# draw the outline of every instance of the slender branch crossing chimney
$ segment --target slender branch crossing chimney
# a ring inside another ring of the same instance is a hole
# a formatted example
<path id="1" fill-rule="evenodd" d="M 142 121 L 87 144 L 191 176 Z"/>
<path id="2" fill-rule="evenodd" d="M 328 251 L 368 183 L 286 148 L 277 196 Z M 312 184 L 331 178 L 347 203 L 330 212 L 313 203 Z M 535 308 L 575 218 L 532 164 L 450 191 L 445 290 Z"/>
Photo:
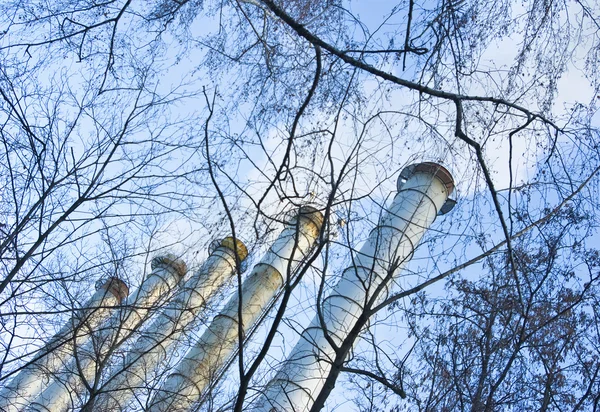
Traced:
<path id="1" fill-rule="evenodd" d="M 454 186 L 452 176 L 445 168 L 434 163 L 422 163 L 410 166 L 403 171 L 398 182 L 398 192 L 390 207 L 359 252 L 353 258 L 353 265 L 344 271 L 338 284 L 321 305 L 322 322 L 317 314 L 308 328 L 304 330 L 300 339 L 275 377 L 267 386 L 253 410 L 269 412 L 284 411 L 309 411 L 323 386 L 336 353 L 333 343 L 339 348 L 349 335 L 366 305 L 380 302 L 387 297 L 389 283 L 406 262 L 410 260 L 417 245 L 438 214 L 451 207 L 455 201 L 446 202 Z"/>
<path id="2" fill-rule="evenodd" d="M 97 369 L 112 351 L 116 349 L 140 327 L 143 323 L 172 293 L 187 271 L 186 264 L 174 255 L 169 254 L 155 257 L 151 262 L 152 271 L 134 293 L 130 295 L 123 307 L 113 315 L 105 325 L 93 335 L 92 340 L 81 348 L 76 348 L 76 358 L 67 366 L 65 370 L 58 374 L 54 381 L 32 404 L 28 409 L 29 411 L 62 412 L 77 407 L 74 404 L 86 389 L 86 383 L 92 387 L 97 373 Z"/>
<path id="3" fill-rule="evenodd" d="M 210 384 L 214 384 L 217 374 L 230 358 L 239 344 L 238 309 L 240 302 L 237 292 L 230 300 L 220 314 L 216 316 L 196 344 L 192 347 L 158 391 L 147 410 L 152 412 L 163 411 L 183 411 L 190 410 Z M 323 216 L 319 211 L 306 205 L 299 210 L 294 220 L 285 228 L 266 254 L 244 281 L 241 289 L 242 307 L 242 328 L 245 335 L 251 330 L 266 308 L 286 282 L 286 274 L 291 275 L 296 267 L 305 259 L 317 238 L 323 222 Z"/>
<path id="4" fill-rule="evenodd" d="M 137 388 L 143 387 L 146 380 L 160 364 L 164 362 L 170 350 L 174 348 L 183 334 L 193 329 L 208 300 L 232 277 L 238 264 L 245 260 L 248 254 L 246 246 L 240 241 L 227 236 L 216 248 L 197 272 L 187 280 L 169 304 L 143 333 L 128 352 L 122 367 L 110 375 L 96 399 L 89 402 L 84 410 L 97 411 L 123 411 L 134 396 Z"/>
<path id="5" fill-rule="evenodd" d="M 30 401 L 40 394 L 48 384 L 53 375 L 58 372 L 71 357 L 75 348 L 85 343 L 89 338 L 91 334 L 110 314 L 112 307 L 120 304 L 128 295 L 128 287 L 124 282 L 116 278 L 109 278 L 100 285 L 95 293 L 84 306 L 82 310 L 75 313 L 70 320 L 51 338 L 47 344 L 36 353 L 35 359 L 28 364 L 0 391 L 0 411 L 7 412 L 16 412 L 24 409 Z"/>

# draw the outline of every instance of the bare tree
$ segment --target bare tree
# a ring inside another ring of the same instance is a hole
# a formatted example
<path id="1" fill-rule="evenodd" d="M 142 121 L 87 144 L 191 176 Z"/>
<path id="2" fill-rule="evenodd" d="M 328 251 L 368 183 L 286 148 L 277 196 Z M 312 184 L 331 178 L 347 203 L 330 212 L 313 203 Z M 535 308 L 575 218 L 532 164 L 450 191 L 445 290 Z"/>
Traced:
<path id="1" fill-rule="evenodd" d="M 314 248 L 299 268 L 288 267 L 281 290 L 250 337 L 239 322 L 237 351 L 229 366 L 215 371 L 214 383 L 194 407 L 210 410 L 252 410 L 313 315 L 323 319 L 323 302 L 391 202 L 397 177 L 407 164 L 429 161 L 444 165 L 454 175 L 458 207 L 434 223 L 410 262 L 391 262 L 384 277 L 391 290 L 375 289 L 350 334 L 336 345 L 325 383 L 309 409 L 406 410 L 596 410 L 599 402 L 597 213 L 599 157 L 597 104 L 600 94 L 597 67 L 600 40 L 597 2 L 444 0 L 423 4 L 407 1 L 382 5 L 332 0 L 134 1 L 129 0 L 37 2 L 3 2 L 0 41 L 0 169 L 1 343 L 4 349 L 0 385 L 4 385 L 32 360 L 36 347 L 80 307 L 91 284 L 99 278 L 117 276 L 136 286 L 152 254 L 168 249 L 195 265 L 212 239 L 228 236 L 245 241 L 255 264 L 296 209 L 311 202 L 325 218 Z M 147 409 L 168 373 L 222 307 L 208 306 L 202 324 L 184 333 L 191 336 L 148 379 L 131 409 Z M 129 347 L 125 340 L 114 343 L 72 407 L 92 406 Z M 236 261 L 233 289 L 221 293 L 241 296 L 245 277 L 241 261 Z M 149 307 L 147 319 L 160 312 L 158 305 Z M 240 298 L 238 319 L 245 309 Z"/>

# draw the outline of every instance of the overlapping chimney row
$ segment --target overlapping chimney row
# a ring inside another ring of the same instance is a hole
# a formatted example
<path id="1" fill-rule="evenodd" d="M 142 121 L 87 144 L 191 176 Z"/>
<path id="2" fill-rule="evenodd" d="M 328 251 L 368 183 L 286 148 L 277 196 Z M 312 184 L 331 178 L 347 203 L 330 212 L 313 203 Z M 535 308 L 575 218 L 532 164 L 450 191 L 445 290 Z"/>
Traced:
<path id="1" fill-rule="evenodd" d="M 95 295 L 0 392 L 0 411 L 16 412 L 25 410 L 60 412 L 83 406 L 83 411 L 123 411 L 151 378 L 167 364 L 168 356 L 189 333 L 196 329 L 207 304 L 238 270 L 248 255 L 246 247 L 241 241 L 226 237 L 212 252 L 200 269 L 185 281 L 180 281 L 186 271 L 185 263 L 171 255 L 155 258 L 152 263 L 152 272 L 133 295 L 102 325 L 111 312 L 111 307 L 118 306 L 129 293 L 125 284 L 117 279 L 111 279 L 100 286 Z M 262 398 L 249 408 L 259 411 L 309 410 L 321 390 L 338 346 L 346 339 L 366 305 L 379 302 L 387 296 L 390 283 L 410 258 L 424 233 L 444 207 L 454 186 L 451 174 L 441 166 L 433 163 L 421 163 L 407 167 L 399 178 L 398 193 L 361 250 L 352 256 L 352 265 L 344 271 L 338 284 L 321 305 L 322 319 L 316 316 L 274 378 L 264 389 Z M 187 411 L 198 405 L 209 386 L 214 385 L 245 335 L 255 328 L 285 283 L 306 258 L 318 238 L 324 217 L 316 208 L 305 206 L 300 208 L 262 259 L 253 269 L 233 296 L 149 399 L 147 410 L 155 412 Z M 150 318 L 151 322 L 130 345 L 123 362 L 112 362 L 113 368 L 107 375 L 100 372 L 112 353 Z M 86 400 L 84 392 L 91 385 L 95 397 Z M 238 307 L 243 307 L 239 326 Z"/>
<path id="2" fill-rule="evenodd" d="M 33 359 L 13 378 L 0 391 L 0 411 L 7 412 L 17 412 L 24 409 L 31 401 L 42 392 L 52 378 L 72 356 L 74 349 L 86 343 L 101 323 L 109 316 L 113 307 L 119 305 L 127 296 L 129 291 L 127 285 L 117 278 L 110 278 L 99 285 L 96 292 L 84 306 L 81 310 L 76 312 L 72 317 L 48 343 L 36 353 Z"/>
<path id="3" fill-rule="evenodd" d="M 111 351 L 115 350 L 141 326 L 143 322 L 157 310 L 171 294 L 187 271 L 186 263 L 172 255 L 165 255 L 154 258 L 151 263 L 152 271 L 137 290 L 129 296 L 120 310 L 116 311 L 102 328 L 96 331 L 92 339 L 85 346 L 75 348 L 75 358 L 56 377 L 52 383 L 32 404 L 28 409 L 37 412 L 61 412 L 74 408 L 80 394 L 86 390 L 86 384 L 93 387 L 99 365 L 103 362 Z"/>
<path id="4" fill-rule="evenodd" d="M 236 273 L 236 268 L 248 255 L 246 247 L 241 241 L 226 237 L 211 254 L 199 270 L 186 282 L 174 298 L 134 344 L 128 353 L 122 366 L 110 375 L 94 403 L 94 407 L 88 410 L 113 411 L 124 410 L 136 393 L 152 375 L 156 368 L 166 360 L 169 352 L 179 343 L 183 335 L 193 330 L 200 319 L 200 315 L 211 297 Z M 236 252 L 238 257 L 236 264 Z"/>

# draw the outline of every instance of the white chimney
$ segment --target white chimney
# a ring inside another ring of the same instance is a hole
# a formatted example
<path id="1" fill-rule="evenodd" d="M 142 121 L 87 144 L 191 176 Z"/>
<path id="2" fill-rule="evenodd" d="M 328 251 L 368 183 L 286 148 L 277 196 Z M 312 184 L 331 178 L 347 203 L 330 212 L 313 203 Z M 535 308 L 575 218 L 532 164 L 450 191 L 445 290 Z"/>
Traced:
<path id="1" fill-rule="evenodd" d="M 215 383 L 215 377 L 239 345 L 238 313 L 239 296 L 236 292 L 221 313 L 217 315 L 198 341 L 188 352 L 159 390 L 150 404 L 148 411 L 188 411 L 198 401 L 209 384 Z M 292 222 L 285 228 L 266 254 L 244 281 L 242 287 L 242 326 L 244 334 L 251 330 L 265 309 L 283 286 L 289 270 L 293 271 L 306 257 L 318 236 L 323 222 L 323 216 L 318 210 L 306 206 L 301 208 Z"/>
<path id="2" fill-rule="evenodd" d="M 406 167 L 398 182 L 398 193 L 389 208 L 358 253 L 353 256 L 353 265 L 344 271 L 339 282 L 329 296 L 325 298 L 321 306 L 322 317 L 328 334 L 338 347 L 348 335 L 365 306 L 374 296 L 376 289 L 380 288 L 381 293 L 375 300 L 381 302 L 388 294 L 391 273 L 394 277 L 406 262 L 410 260 L 417 245 L 438 214 L 445 211 L 444 206 L 454 186 L 452 177 L 446 169 L 434 163 L 422 163 Z M 326 338 L 319 317 L 315 316 L 309 327 L 305 329 L 296 345 L 274 378 L 264 390 L 263 395 L 251 410 L 268 412 L 287 411 L 308 411 L 321 391 L 335 355 L 335 351 Z"/>

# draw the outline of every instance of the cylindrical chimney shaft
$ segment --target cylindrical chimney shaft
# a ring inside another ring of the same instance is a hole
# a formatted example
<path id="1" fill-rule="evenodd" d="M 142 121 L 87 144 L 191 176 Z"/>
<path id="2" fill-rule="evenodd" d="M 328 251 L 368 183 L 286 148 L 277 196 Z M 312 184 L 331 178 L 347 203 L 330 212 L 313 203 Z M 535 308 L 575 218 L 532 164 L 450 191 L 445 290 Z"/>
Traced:
<path id="1" fill-rule="evenodd" d="M 185 411 L 190 409 L 200 398 L 207 386 L 215 381 L 215 377 L 238 346 L 239 342 L 238 316 L 239 296 L 237 292 L 230 300 L 221 313 L 216 316 L 196 344 L 192 347 L 165 382 L 151 402 L 148 411 Z M 244 333 L 248 332 L 255 324 L 269 303 L 284 284 L 288 270 L 293 271 L 306 257 L 318 236 L 323 222 L 323 216 L 318 210 L 306 206 L 301 208 L 293 222 L 283 231 L 263 258 L 254 268 L 242 285 L 242 326 Z"/>
<path id="2" fill-rule="evenodd" d="M 122 367 L 108 378 L 96 399 L 92 400 L 93 406 L 89 405 L 88 410 L 109 411 L 123 411 L 134 396 L 137 389 L 144 386 L 145 380 L 150 377 L 158 366 L 165 361 L 170 350 L 175 347 L 180 337 L 194 328 L 198 319 L 208 300 L 232 277 L 236 270 L 236 251 L 240 263 L 248 256 L 247 247 L 240 241 L 229 237 L 224 239 L 195 274 L 186 281 L 174 298 L 133 345 L 127 354 Z"/>
<path id="3" fill-rule="evenodd" d="M 28 364 L 0 391 L 0 411 L 7 412 L 16 412 L 24 409 L 30 401 L 40 394 L 48 384 L 53 375 L 60 370 L 73 354 L 73 349 L 85 343 L 89 338 L 91 334 L 109 315 L 113 307 L 120 304 L 128 295 L 128 289 L 125 283 L 116 278 L 109 278 L 98 287 L 96 292 L 84 306 L 72 316 L 69 322 L 62 327 L 59 332 L 52 337 L 47 344 L 36 353 L 35 359 Z"/>
<path id="4" fill-rule="evenodd" d="M 127 300 L 120 310 L 114 313 L 107 323 L 101 329 L 94 333 L 90 342 L 81 348 L 76 348 L 76 358 L 62 371 L 58 374 L 54 381 L 32 404 L 28 411 L 61 412 L 77 407 L 72 402 L 77 402 L 86 388 L 85 382 L 92 386 L 97 373 L 98 365 L 102 364 L 110 353 L 121 345 L 147 318 L 151 316 L 170 295 L 181 279 L 187 272 L 186 264 L 175 256 L 168 254 L 155 257 L 151 262 L 152 271 L 137 290 Z"/>
<path id="5" fill-rule="evenodd" d="M 390 280 L 412 256 L 415 248 L 441 209 L 454 187 L 453 180 L 449 172 L 441 166 L 433 163 L 422 163 L 406 168 L 398 183 L 398 192 L 390 207 L 359 252 L 354 256 L 353 265 L 344 271 L 338 284 L 321 305 L 321 311 L 327 333 L 338 347 L 348 336 L 365 306 L 373 297 L 378 287 L 382 294 L 374 298 L 379 301 L 387 297 Z M 259 411 L 308 411 L 321 390 L 335 356 L 335 351 L 326 338 L 319 317 L 315 316 L 311 324 L 302 334 L 300 339 L 275 377 L 267 386 L 252 410 Z"/>

